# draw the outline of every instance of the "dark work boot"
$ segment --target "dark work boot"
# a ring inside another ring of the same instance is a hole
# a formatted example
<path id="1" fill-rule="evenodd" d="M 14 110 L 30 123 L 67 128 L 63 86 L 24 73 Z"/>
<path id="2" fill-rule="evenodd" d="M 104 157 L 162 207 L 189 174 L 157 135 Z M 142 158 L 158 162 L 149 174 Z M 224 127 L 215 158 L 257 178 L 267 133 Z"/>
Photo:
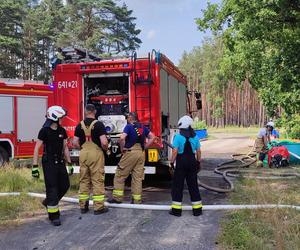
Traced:
<path id="1" fill-rule="evenodd" d="M 107 212 L 110 210 L 106 207 L 102 207 L 104 208 L 98 210 L 94 210 L 94 215 L 99 215 Z"/>
<path id="2" fill-rule="evenodd" d="M 109 199 L 108 198 L 107 202 L 117 204 L 121 204 L 122 202 L 123 201 L 119 201 L 113 198 Z"/>
<path id="3" fill-rule="evenodd" d="M 85 204 L 84 208 L 81 208 L 80 210 L 82 215 L 83 214 L 84 214 L 88 212 L 89 210 L 89 201 L 86 201 Z"/>
<path id="4" fill-rule="evenodd" d="M 59 218 L 58 218 L 56 219 L 55 219 L 51 221 L 52 225 L 56 226 L 60 226 L 61 224 L 61 222 Z"/>
<path id="5" fill-rule="evenodd" d="M 175 216 L 180 217 L 182 213 L 182 209 L 178 209 L 172 208 L 173 209 L 169 210 L 169 214 Z"/>
<path id="6" fill-rule="evenodd" d="M 198 209 L 193 209 L 193 214 L 194 216 L 198 216 L 202 215 L 202 208 L 196 208 Z"/>

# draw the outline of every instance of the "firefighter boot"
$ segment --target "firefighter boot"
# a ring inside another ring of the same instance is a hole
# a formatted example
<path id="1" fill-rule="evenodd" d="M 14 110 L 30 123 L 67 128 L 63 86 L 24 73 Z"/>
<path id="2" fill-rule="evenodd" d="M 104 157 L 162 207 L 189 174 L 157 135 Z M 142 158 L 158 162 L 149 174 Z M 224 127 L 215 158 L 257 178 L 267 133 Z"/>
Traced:
<path id="1" fill-rule="evenodd" d="M 103 208 L 96 210 L 94 210 L 94 215 L 99 215 L 107 212 L 110 210 L 106 207 L 103 207 Z"/>
<path id="2" fill-rule="evenodd" d="M 88 212 L 89 210 L 89 201 L 86 201 L 84 206 L 85 207 L 80 209 L 81 214 L 84 214 Z"/>
<path id="3" fill-rule="evenodd" d="M 121 204 L 123 202 L 116 199 L 112 198 L 107 200 L 109 203 L 117 204 Z"/>
<path id="4" fill-rule="evenodd" d="M 59 218 L 57 219 L 51 220 L 52 225 L 56 226 L 60 226 L 61 224 L 61 222 Z"/>
<path id="5" fill-rule="evenodd" d="M 180 217 L 182 213 L 182 209 L 171 208 L 171 210 L 169 210 L 169 214 L 177 217 Z"/>
<path id="6" fill-rule="evenodd" d="M 202 215 L 202 208 L 195 208 L 197 209 L 193 209 L 193 214 L 194 216 L 198 216 Z"/>

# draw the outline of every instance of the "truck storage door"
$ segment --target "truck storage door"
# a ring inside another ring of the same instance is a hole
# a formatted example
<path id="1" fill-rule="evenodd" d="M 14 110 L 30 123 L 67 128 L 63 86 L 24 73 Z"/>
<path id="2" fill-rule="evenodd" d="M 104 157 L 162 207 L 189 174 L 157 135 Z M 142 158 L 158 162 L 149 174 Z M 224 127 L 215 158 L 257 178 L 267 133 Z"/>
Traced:
<path id="1" fill-rule="evenodd" d="M 4 143 L 5 142 L 9 143 L 11 148 L 12 148 L 11 156 L 14 157 L 15 146 L 14 148 L 14 146 L 16 142 L 15 136 L 14 117 L 14 97 L 10 96 L 0 95 L 0 142 Z"/>
<path id="2" fill-rule="evenodd" d="M 9 96 L 0 96 L 0 128 L 1 134 L 11 134 L 14 130 L 13 121 L 14 123 L 13 108 L 13 97 Z"/>
<path id="3" fill-rule="evenodd" d="M 73 73 L 71 74 L 66 74 L 58 73 L 55 78 L 56 79 L 55 86 L 55 105 L 59 105 L 63 107 L 67 112 L 67 116 L 63 120 L 62 124 L 71 138 L 74 134 L 75 128 L 78 123 L 82 118 L 83 112 L 83 107 L 82 86 L 81 87 L 82 82 L 82 78 L 80 74 Z"/>
<path id="4" fill-rule="evenodd" d="M 16 120 L 17 129 L 16 133 L 17 139 L 17 151 L 16 155 L 19 157 L 25 157 L 32 156 L 33 152 L 33 149 L 38 133 L 42 126 L 45 120 L 45 116 L 47 109 L 47 101 L 48 103 L 47 97 L 41 97 L 29 96 L 27 97 L 17 97 L 17 122 Z"/>

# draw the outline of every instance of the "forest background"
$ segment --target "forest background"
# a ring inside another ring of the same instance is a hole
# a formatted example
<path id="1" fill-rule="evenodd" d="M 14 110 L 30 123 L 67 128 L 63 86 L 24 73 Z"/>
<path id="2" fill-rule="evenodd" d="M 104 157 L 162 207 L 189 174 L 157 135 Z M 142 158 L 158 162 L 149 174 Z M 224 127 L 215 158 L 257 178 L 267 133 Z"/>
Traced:
<path id="1" fill-rule="evenodd" d="M 277 126 L 284 127 L 286 133 L 291 137 L 300 138 L 300 33 L 300 2 L 296 0 L 225 0 L 218 4 L 207 4 L 207 8 L 201 12 L 195 22 L 200 32 L 210 31 L 212 35 L 189 52 L 184 52 L 179 64 L 180 69 L 187 75 L 190 90 L 201 90 L 203 109 L 194 114 L 211 126 L 222 126 L 231 125 L 246 126 L 257 125 L 262 126 L 270 119 L 274 119 Z M 104 0 L 5 0 L 0 2 L 0 77 L 49 81 L 51 77 L 50 61 L 58 47 L 79 46 L 95 53 L 101 57 L 120 55 L 128 56 L 139 47 L 142 42 L 139 38 L 141 30 L 137 28 L 132 10 L 120 1 Z"/>

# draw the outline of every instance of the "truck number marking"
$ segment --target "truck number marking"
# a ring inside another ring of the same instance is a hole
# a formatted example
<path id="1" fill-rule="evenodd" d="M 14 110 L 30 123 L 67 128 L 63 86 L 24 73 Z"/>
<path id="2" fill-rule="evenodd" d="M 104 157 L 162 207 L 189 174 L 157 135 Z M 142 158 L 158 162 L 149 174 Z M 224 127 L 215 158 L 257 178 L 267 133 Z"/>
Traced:
<path id="1" fill-rule="evenodd" d="M 59 81 L 58 84 L 58 88 L 77 88 L 78 86 L 78 85 L 77 81 Z"/>

